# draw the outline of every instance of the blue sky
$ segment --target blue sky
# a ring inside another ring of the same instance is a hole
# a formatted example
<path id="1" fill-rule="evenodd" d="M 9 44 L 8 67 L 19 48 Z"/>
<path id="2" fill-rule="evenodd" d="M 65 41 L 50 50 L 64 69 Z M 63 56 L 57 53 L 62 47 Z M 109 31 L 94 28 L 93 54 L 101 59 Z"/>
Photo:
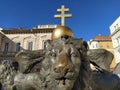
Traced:
<path id="1" fill-rule="evenodd" d="M 120 15 L 120 0 L 0 0 L 0 27 L 5 28 L 15 28 L 20 27 L 27 28 L 31 28 L 41 24 L 61 24 L 61 23 L 60 19 L 55 19 L 54 16 L 55 14 L 59 14 L 56 10 L 62 6 L 60 5 L 65 5 L 65 7 L 70 9 L 70 13 L 72 14 L 72 18 L 66 19 L 65 20 L 65 25 L 70 27 L 72 30 L 74 34 L 74 37 L 78 38 L 82 38 L 87 41 L 99 34 L 104 35 L 108 35 L 110 34 L 110 30 L 109 27 Z"/>

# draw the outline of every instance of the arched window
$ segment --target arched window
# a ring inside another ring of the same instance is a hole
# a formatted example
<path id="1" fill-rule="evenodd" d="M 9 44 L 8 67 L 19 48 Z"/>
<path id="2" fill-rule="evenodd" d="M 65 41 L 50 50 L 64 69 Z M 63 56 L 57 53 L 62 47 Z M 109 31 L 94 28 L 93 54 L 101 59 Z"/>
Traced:
<path id="1" fill-rule="evenodd" d="M 44 49 L 46 49 L 46 42 L 44 40 Z"/>
<path id="2" fill-rule="evenodd" d="M 16 52 L 19 52 L 20 50 L 20 43 L 16 43 Z"/>
<path id="3" fill-rule="evenodd" d="M 33 46 L 33 42 L 31 41 L 32 42 L 28 42 L 28 50 L 32 50 Z"/>
<path id="4" fill-rule="evenodd" d="M 4 52 L 5 53 L 7 53 L 9 48 L 9 43 L 5 43 Z"/>

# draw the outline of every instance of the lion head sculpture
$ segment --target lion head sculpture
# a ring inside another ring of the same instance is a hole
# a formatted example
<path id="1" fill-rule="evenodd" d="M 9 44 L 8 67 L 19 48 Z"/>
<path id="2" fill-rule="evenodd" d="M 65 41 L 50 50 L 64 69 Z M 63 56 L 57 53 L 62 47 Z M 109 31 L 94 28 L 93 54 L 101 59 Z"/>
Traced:
<path id="1" fill-rule="evenodd" d="M 22 73 L 21 74 L 17 74 L 15 78 L 15 82 L 17 83 L 17 87 L 20 86 L 24 87 L 24 88 L 29 86 L 30 88 L 31 86 L 32 90 L 91 90 L 90 83 L 91 78 L 90 69 L 90 64 L 86 54 L 87 52 L 87 43 L 82 39 L 76 39 L 66 37 L 62 37 L 53 41 L 51 40 L 46 41 L 46 48 L 44 49 L 44 53 L 41 55 L 39 51 L 35 52 L 36 51 L 27 52 L 26 56 L 25 54 L 22 54 L 26 52 L 22 52 L 16 55 L 19 57 L 17 61 L 19 61 L 20 60 L 20 65 L 24 65 L 25 64 L 21 64 L 24 60 L 28 62 L 27 68 L 29 68 L 29 67 L 29 63 L 31 63 L 30 65 L 34 65 L 32 63 L 35 63 L 35 60 L 37 60 L 36 62 L 40 63 L 41 67 L 41 70 L 39 74 L 37 73 L 26 73 L 22 74 L 24 70 L 26 67 L 22 66 L 20 66 L 22 71 Z M 23 90 L 28 90 L 31 88 L 27 89 L 27 88 Z M 40 57 L 44 57 L 42 59 L 42 61 Z M 36 56 L 36 58 L 34 54 L 38 55 Z M 35 66 L 38 63 L 34 64 Z M 27 56 L 27 58 L 23 58 Z M 25 69 L 27 70 L 29 70 L 29 69 Z M 28 57 L 30 56 L 31 58 Z M 33 56 L 34 58 L 31 57 Z M 32 61 L 30 62 L 28 61 Z M 35 53 L 32 53 L 33 52 Z M 41 62 L 38 62 L 39 61 Z M 23 82 L 20 82 L 21 81 Z"/>
<path id="2" fill-rule="evenodd" d="M 48 78 L 46 77 L 47 82 L 48 80 L 47 79 L 50 79 L 50 83 L 52 83 L 53 86 L 56 87 L 54 90 L 90 90 L 90 65 L 88 60 L 87 59 L 87 54 L 86 56 L 87 50 L 87 43 L 81 39 L 65 38 L 59 38 L 59 39 L 52 41 L 47 41 L 47 49 L 46 47 L 47 53 L 48 55 L 46 56 L 50 59 L 43 60 L 43 64 L 42 64 L 44 68 L 42 68 L 40 73 L 44 75 L 45 75 L 46 71 L 47 73 Z M 47 67 L 50 66 L 48 70 L 44 69 L 46 67 Z M 51 86 L 49 83 L 48 86 L 49 87 L 51 88 Z M 45 63 L 48 62 L 49 62 L 49 64 Z M 53 90 L 52 88 L 51 90 Z M 86 78 L 87 77 L 89 78 Z"/>

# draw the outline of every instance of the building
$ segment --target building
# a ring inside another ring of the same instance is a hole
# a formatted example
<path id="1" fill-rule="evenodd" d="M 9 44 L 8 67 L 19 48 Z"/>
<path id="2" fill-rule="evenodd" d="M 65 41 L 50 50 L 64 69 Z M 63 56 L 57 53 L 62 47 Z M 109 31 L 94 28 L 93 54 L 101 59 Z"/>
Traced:
<path id="1" fill-rule="evenodd" d="M 88 42 L 89 48 L 92 49 L 105 49 L 113 53 L 114 55 L 114 52 L 111 38 L 110 36 L 96 35 L 98 36 L 96 36 Z M 116 64 L 115 59 L 113 59 L 111 66 L 111 68 L 114 68 Z"/>
<path id="2" fill-rule="evenodd" d="M 1 32 L 2 29 L 0 29 L 0 48 L 2 45 L 2 40 L 3 34 Z M 1 52 L 1 47 L 0 50 Z"/>
<path id="3" fill-rule="evenodd" d="M 38 25 L 40 26 L 30 29 L 19 28 L 5 29 L 1 29 L 0 32 L 0 49 L 1 47 L 0 54 L 0 60 L 6 60 L 6 59 L 10 60 L 14 60 L 14 57 L 16 53 L 22 50 L 36 50 L 41 49 L 45 47 L 44 42 L 49 39 L 51 39 L 51 37 L 53 30 L 58 26 L 56 25 Z"/>
<path id="4" fill-rule="evenodd" d="M 120 16 L 111 24 L 113 25 L 110 25 L 111 39 L 112 37 L 113 46 L 115 55 L 116 63 L 120 62 Z"/>

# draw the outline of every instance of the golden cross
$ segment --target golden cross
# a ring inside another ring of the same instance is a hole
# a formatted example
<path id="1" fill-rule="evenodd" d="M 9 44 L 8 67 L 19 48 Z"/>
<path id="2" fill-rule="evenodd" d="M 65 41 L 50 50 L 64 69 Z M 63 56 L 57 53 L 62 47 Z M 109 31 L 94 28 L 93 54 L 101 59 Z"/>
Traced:
<path id="1" fill-rule="evenodd" d="M 53 16 L 56 18 L 61 18 L 61 25 L 64 26 L 65 24 L 65 19 L 64 21 L 65 17 L 67 17 L 65 18 L 72 17 L 72 14 L 65 14 L 65 12 L 69 11 L 69 8 L 65 8 L 63 4 L 60 9 L 57 9 L 57 12 L 61 12 L 61 14 L 55 15 Z"/>

